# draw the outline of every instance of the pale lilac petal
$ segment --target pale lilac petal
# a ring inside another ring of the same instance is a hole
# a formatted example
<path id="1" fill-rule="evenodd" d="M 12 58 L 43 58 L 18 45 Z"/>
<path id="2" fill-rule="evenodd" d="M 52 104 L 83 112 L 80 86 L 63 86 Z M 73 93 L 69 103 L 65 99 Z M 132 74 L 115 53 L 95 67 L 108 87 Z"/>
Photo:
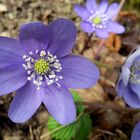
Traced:
<path id="1" fill-rule="evenodd" d="M 94 11 L 95 12 L 98 8 L 96 1 L 97 0 L 87 0 L 86 3 L 86 7 L 89 11 L 90 12 Z"/>
<path id="2" fill-rule="evenodd" d="M 136 93 L 131 90 L 127 85 L 125 88 L 124 99 L 125 101 L 130 107 L 135 108 L 140 108 L 140 100 Z"/>
<path id="3" fill-rule="evenodd" d="M 74 10 L 77 14 L 78 15 L 84 20 L 87 20 L 88 19 L 90 15 L 86 8 L 82 6 L 78 5 L 75 5 L 74 8 Z"/>
<path id="4" fill-rule="evenodd" d="M 129 82 L 130 74 L 131 73 L 129 68 L 128 68 L 124 66 L 122 68 L 122 73 L 121 74 L 122 80 L 125 86 L 127 86 L 128 82 Z"/>
<path id="5" fill-rule="evenodd" d="M 121 78 L 121 76 L 118 81 L 116 87 L 117 93 L 121 98 L 125 93 L 125 87 Z"/>
<path id="6" fill-rule="evenodd" d="M 103 13 L 107 10 L 108 4 L 107 0 L 102 0 L 100 4 L 99 5 L 99 10 L 102 14 Z"/>
<path id="7" fill-rule="evenodd" d="M 32 116 L 36 111 L 39 107 L 41 105 L 42 99 L 41 100 L 42 89 L 41 90 L 37 90 L 35 84 L 34 86 L 32 82 L 28 82 L 26 85 L 17 91 L 15 96 L 10 106 L 9 110 L 8 115 L 11 120 L 16 123 L 23 123 L 25 122 L 32 117 Z"/>
<path id="8" fill-rule="evenodd" d="M 140 48 L 136 48 L 138 49 L 128 57 L 124 65 L 124 67 L 126 67 L 130 68 L 134 61 L 137 61 L 137 58 L 140 54 Z M 139 58 L 138 57 L 138 59 L 139 59 Z"/>
<path id="9" fill-rule="evenodd" d="M 132 90 L 136 93 L 140 100 L 140 84 L 135 84 L 137 83 L 133 84 L 135 83 L 130 83 L 130 86 Z"/>
<path id="10" fill-rule="evenodd" d="M 137 56 L 136 58 L 135 58 L 133 63 L 135 64 L 136 63 L 139 64 L 140 61 L 140 55 Z M 136 49 L 136 50 L 135 49 L 131 51 L 134 51 L 134 52 L 139 50 Z M 135 50 L 135 51 L 134 50 Z M 130 55 L 130 54 L 129 54 Z"/>
<path id="11" fill-rule="evenodd" d="M 60 60 L 60 61 L 62 65 L 62 69 L 61 74 L 63 77 L 63 79 L 62 80 L 67 87 L 68 88 L 88 88 L 95 85 L 99 78 L 99 76 L 100 74 L 98 69 L 95 64 L 92 63 L 92 62 L 85 58 L 81 56 L 78 56 L 70 55 L 65 57 L 61 59 Z"/>
<path id="12" fill-rule="evenodd" d="M 131 136 L 131 140 L 140 140 L 140 122 L 138 122 L 135 127 L 133 131 Z"/>
<path id="13" fill-rule="evenodd" d="M 31 23 L 23 24 L 20 29 L 19 34 L 19 39 L 21 44 L 23 48 L 27 53 L 31 52 L 35 52 L 37 50 L 46 50 L 48 46 L 49 40 L 49 32 L 48 34 L 47 28 L 43 23 L 39 22 L 33 22 Z"/>
<path id="14" fill-rule="evenodd" d="M 106 12 L 106 15 L 110 17 L 111 18 L 115 17 L 117 15 L 119 6 L 118 3 L 112 3 L 109 7 Z"/>
<path id="15" fill-rule="evenodd" d="M 43 102 L 48 110 L 49 112 L 55 120 L 59 123 L 63 125 L 66 125 L 71 123 L 75 121 L 76 117 L 76 110 L 72 95 L 70 93 L 67 89 L 62 86 L 60 87 L 54 84 L 54 85 L 47 87 L 46 87 L 44 96 L 43 101 Z"/>
<path id="16" fill-rule="evenodd" d="M 117 85 L 117 92 L 119 96 L 123 96 L 124 99 L 127 104 L 131 107 L 136 108 L 140 108 L 140 100 L 136 94 L 137 93 L 133 92 L 129 86 L 124 86 L 123 82 L 122 81 L 121 79 Z"/>
<path id="17" fill-rule="evenodd" d="M 81 22 L 80 27 L 81 25 L 82 30 L 88 33 L 91 33 L 95 31 L 95 28 L 94 30 L 91 24 L 92 23 L 86 22 Z"/>
<path id="18" fill-rule="evenodd" d="M 124 32 L 125 30 L 125 28 L 121 25 L 116 22 L 113 22 L 109 21 L 108 24 L 108 31 L 114 33 L 120 34 Z"/>
<path id="19" fill-rule="evenodd" d="M 109 36 L 109 31 L 108 33 L 107 29 L 96 29 L 95 31 L 97 36 L 101 38 L 108 38 Z"/>
<path id="20" fill-rule="evenodd" d="M 0 96 L 6 94 L 10 93 L 22 87 L 27 81 L 27 77 L 26 72 L 23 67 L 22 64 L 20 65 L 9 65 L 5 67 L 0 69 Z"/>
<path id="21" fill-rule="evenodd" d="M 58 57 L 62 57 L 70 53 L 72 49 L 74 46 L 76 38 L 77 30 L 77 29 L 73 22 L 69 20 L 63 19 L 59 19 L 55 21 L 48 25 L 48 29 L 49 35 L 51 39 L 50 40 L 49 47 L 47 51 L 50 51 L 52 54 L 57 56 Z"/>
<path id="22" fill-rule="evenodd" d="M 24 53 L 21 49 L 21 47 L 18 40 L 6 37 L 0 37 L 0 68 L 2 68 L 9 65 L 14 64 L 22 63 L 23 61 L 22 55 L 23 57 Z"/>

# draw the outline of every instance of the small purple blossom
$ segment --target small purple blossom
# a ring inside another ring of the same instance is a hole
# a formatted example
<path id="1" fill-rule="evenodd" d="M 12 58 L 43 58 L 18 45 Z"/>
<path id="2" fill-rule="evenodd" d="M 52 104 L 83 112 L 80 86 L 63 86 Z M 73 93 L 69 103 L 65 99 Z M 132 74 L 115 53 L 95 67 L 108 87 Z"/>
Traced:
<path id="1" fill-rule="evenodd" d="M 61 124 L 65 125 L 75 121 L 76 117 L 76 111 L 74 102 L 73 98 L 68 89 L 69 88 L 87 88 L 96 84 L 96 83 L 99 78 L 99 70 L 93 63 L 81 56 L 75 56 L 70 53 L 74 45 L 76 38 L 76 27 L 71 21 L 64 19 L 59 19 L 46 26 L 40 22 L 34 22 L 22 25 L 19 32 L 19 39 L 15 39 L 6 37 L 0 37 L 0 95 L 5 95 L 14 91 L 17 91 L 13 100 L 10 106 L 8 114 L 10 119 L 14 122 L 18 123 L 22 123 L 28 120 L 36 111 L 42 103 L 45 105 L 51 115 Z"/>
<path id="2" fill-rule="evenodd" d="M 74 10 L 82 19 L 81 26 L 82 30 L 88 33 L 92 33 L 95 32 L 98 37 L 102 38 L 106 38 L 108 37 L 110 32 L 113 33 L 117 33 L 119 34 L 124 32 L 124 27 L 116 22 L 113 21 L 113 18 L 117 15 L 118 11 L 118 7 L 119 7 L 117 3 L 112 3 L 109 7 L 107 0 L 102 0 L 102 2 L 98 5 L 97 6 L 96 0 L 87 0 L 86 5 L 85 7 L 79 5 L 75 5 Z"/>
<path id="3" fill-rule="evenodd" d="M 132 133 L 131 140 L 140 140 L 140 122 L 138 122 L 135 127 Z"/>
<path id="4" fill-rule="evenodd" d="M 140 48 L 138 48 L 135 52 L 129 55 L 126 61 L 122 67 L 122 71 L 120 75 L 120 77 L 117 84 L 117 92 L 119 96 L 123 97 L 127 104 L 132 107 L 135 108 L 140 108 Z"/>

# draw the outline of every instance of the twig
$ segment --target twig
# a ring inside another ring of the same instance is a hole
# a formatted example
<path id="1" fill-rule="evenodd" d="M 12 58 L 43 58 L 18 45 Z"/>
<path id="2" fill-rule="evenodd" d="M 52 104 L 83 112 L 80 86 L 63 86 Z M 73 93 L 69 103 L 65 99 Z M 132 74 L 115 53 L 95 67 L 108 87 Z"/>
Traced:
<path id="1" fill-rule="evenodd" d="M 117 20 L 118 15 L 121 10 L 123 7 L 126 1 L 127 0 L 121 0 L 121 2 L 120 2 L 117 14 L 114 19 L 114 21 Z"/>
<path id="2" fill-rule="evenodd" d="M 116 105 L 110 104 L 109 104 L 101 102 L 76 102 L 77 105 L 85 105 L 89 107 L 87 108 L 91 108 L 93 111 L 93 108 L 99 108 L 106 109 L 110 109 L 114 110 L 118 112 L 124 112 L 125 111 L 133 113 L 140 112 L 140 109 L 135 109 L 127 107 L 124 108 L 120 106 L 115 104 Z"/>
<path id="3" fill-rule="evenodd" d="M 100 67 L 101 67 L 105 68 L 109 70 L 113 70 L 114 67 L 110 65 L 112 64 L 107 64 L 97 60 L 94 60 L 94 63 Z"/>
<path id="4" fill-rule="evenodd" d="M 112 136 L 116 136 L 114 134 L 108 131 L 100 129 L 98 129 L 95 131 L 101 132 L 105 134 L 111 135 Z"/>
<path id="5" fill-rule="evenodd" d="M 90 41 L 91 41 L 93 34 L 90 34 L 84 44 L 84 46 L 80 53 L 81 55 L 85 52 L 84 51 L 88 49 Z"/>

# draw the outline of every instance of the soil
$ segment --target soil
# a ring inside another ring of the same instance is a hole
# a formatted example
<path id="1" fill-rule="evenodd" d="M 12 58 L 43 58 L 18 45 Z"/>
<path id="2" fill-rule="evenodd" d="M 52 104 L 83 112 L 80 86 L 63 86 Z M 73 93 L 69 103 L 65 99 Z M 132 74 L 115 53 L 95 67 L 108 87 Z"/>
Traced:
<path id="1" fill-rule="evenodd" d="M 86 102 L 92 102 L 96 103 L 101 102 L 110 106 L 105 108 L 96 106 L 93 108 L 86 108 L 90 111 L 90 115 L 93 123 L 93 129 L 89 136 L 89 140 L 129 140 L 134 126 L 136 122 L 140 119 L 140 112 L 127 111 L 121 112 L 121 108 L 126 108 L 127 106 L 123 100 L 117 96 L 115 89 L 116 82 L 118 78 L 120 71 L 121 66 L 124 62 L 130 51 L 134 49 L 140 42 L 140 29 L 138 23 L 139 19 L 137 11 L 127 11 L 123 10 L 118 17 L 118 19 L 126 28 L 126 32 L 121 35 L 114 35 L 110 37 L 110 40 L 106 40 L 104 46 L 100 51 L 98 55 L 96 54 L 100 41 L 101 40 L 94 36 L 90 37 L 80 29 L 80 18 L 74 13 L 73 9 L 73 5 L 78 3 L 80 4 L 84 3 L 84 0 L 0 0 L 0 36 L 5 36 L 17 38 L 18 37 L 19 27 L 23 24 L 29 22 L 37 21 L 41 21 L 46 24 L 51 22 L 58 18 L 66 18 L 72 20 L 76 24 L 78 28 L 78 32 L 77 39 L 73 53 L 78 55 L 82 55 L 88 58 L 99 66 L 101 73 L 101 77 L 99 81 L 96 86 L 89 89 L 81 90 L 76 90 L 79 94 L 84 100 Z M 48 114 L 46 108 L 42 105 L 32 118 L 27 122 L 23 124 L 15 124 L 8 118 L 7 114 L 9 106 L 15 93 L 0 97 L 0 140 L 40 140 L 40 138 L 43 134 L 48 133 L 47 126 Z M 115 108 L 116 105 L 120 107 L 120 110 Z M 52 138 L 48 137 L 43 140 L 48 140 Z"/>

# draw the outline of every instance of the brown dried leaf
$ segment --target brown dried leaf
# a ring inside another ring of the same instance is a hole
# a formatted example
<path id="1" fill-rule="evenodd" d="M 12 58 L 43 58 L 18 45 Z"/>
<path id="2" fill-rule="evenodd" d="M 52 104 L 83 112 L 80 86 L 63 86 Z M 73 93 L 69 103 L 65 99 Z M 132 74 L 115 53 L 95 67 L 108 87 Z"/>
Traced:
<path id="1" fill-rule="evenodd" d="M 121 40 L 120 36 L 119 36 L 115 34 L 111 33 L 110 36 L 106 41 L 106 45 L 109 50 L 110 51 L 114 52 L 118 52 L 120 50 L 122 41 Z"/>

